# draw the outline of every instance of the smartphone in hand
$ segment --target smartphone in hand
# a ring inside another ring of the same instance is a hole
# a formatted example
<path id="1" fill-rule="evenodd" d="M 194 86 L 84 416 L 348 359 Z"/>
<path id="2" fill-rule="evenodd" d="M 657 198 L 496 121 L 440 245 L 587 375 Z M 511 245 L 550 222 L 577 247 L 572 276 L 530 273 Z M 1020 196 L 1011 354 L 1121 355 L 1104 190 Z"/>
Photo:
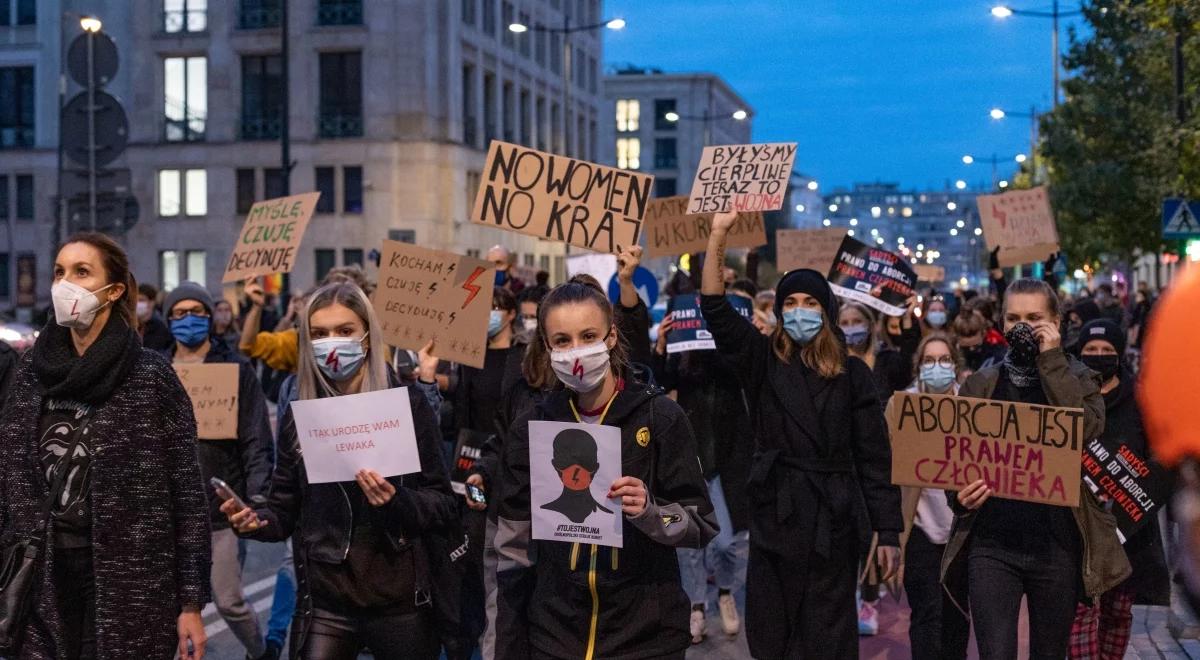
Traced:
<path id="1" fill-rule="evenodd" d="M 247 508 L 246 504 L 224 481 L 217 477 L 210 478 L 210 484 L 214 489 L 217 495 L 224 500 L 233 500 L 237 506 L 239 510 Z"/>
<path id="2" fill-rule="evenodd" d="M 467 496 L 474 502 L 481 504 L 487 504 L 487 499 L 483 490 L 472 484 L 466 484 Z"/>

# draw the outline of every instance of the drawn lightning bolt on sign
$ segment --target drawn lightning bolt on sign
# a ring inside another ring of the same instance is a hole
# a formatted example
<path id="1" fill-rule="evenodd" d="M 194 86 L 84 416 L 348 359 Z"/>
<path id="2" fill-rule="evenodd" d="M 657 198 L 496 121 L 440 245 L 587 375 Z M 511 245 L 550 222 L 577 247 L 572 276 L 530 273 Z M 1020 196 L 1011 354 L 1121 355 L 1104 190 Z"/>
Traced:
<path id="1" fill-rule="evenodd" d="M 464 310 L 478 294 L 481 289 L 481 285 L 474 284 L 474 280 L 484 273 L 486 269 L 480 266 L 475 268 L 474 272 L 464 280 L 461 288 L 469 292 L 462 306 Z"/>

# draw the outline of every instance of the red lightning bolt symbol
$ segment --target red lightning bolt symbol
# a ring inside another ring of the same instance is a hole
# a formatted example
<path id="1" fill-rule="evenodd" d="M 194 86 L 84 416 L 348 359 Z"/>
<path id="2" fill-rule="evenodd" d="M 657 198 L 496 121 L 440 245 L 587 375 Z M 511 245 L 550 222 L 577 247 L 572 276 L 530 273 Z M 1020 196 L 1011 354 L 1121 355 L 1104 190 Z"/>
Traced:
<path id="1" fill-rule="evenodd" d="M 581 379 L 584 374 L 584 369 L 579 359 L 577 358 L 572 369 L 572 375 Z"/>
<path id="2" fill-rule="evenodd" d="M 331 367 L 332 371 L 336 373 L 340 370 L 340 363 L 337 351 L 335 350 L 330 353 L 325 361 L 326 365 Z"/>
<path id="3" fill-rule="evenodd" d="M 1000 223 L 1003 229 L 1006 225 L 1007 214 L 1003 211 L 998 208 L 993 207 L 993 213 L 997 219 Z"/>
<path id="4" fill-rule="evenodd" d="M 485 272 L 485 267 L 476 267 L 473 273 L 466 278 L 461 288 L 469 292 L 461 308 L 465 309 L 468 305 L 480 291 L 482 287 L 473 283 L 479 276 Z"/>
<path id="5" fill-rule="evenodd" d="M 71 313 L 70 311 L 71 316 L 78 318 L 80 312 L 77 312 L 77 306 L 79 301 L 77 298 L 73 303 Z"/>

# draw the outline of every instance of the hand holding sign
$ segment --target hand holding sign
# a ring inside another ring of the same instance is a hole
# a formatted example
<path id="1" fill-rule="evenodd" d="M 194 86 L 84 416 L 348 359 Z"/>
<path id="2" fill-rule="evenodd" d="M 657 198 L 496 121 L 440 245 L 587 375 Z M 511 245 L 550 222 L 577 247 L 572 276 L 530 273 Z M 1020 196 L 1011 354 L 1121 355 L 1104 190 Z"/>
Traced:
<path id="1" fill-rule="evenodd" d="M 388 503 L 396 493 L 395 487 L 375 471 L 367 469 L 360 469 L 355 476 L 356 481 L 372 506 L 379 507 Z"/>
<path id="2" fill-rule="evenodd" d="M 621 498 L 622 510 L 626 516 L 635 517 L 639 515 L 645 510 L 647 503 L 647 491 L 643 482 L 635 477 L 624 476 L 617 479 L 611 486 L 607 498 L 612 499 Z"/>
<path id="3" fill-rule="evenodd" d="M 712 222 L 712 228 L 713 232 L 728 232 L 736 222 L 739 214 L 735 211 L 729 211 L 721 211 L 714 214 Z"/>
<path id="4" fill-rule="evenodd" d="M 617 260 L 618 270 L 617 274 L 620 281 L 628 283 L 632 283 L 634 274 L 640 264 L 643 251 L 642 247 L 638 245 L 634 245 L 629 247 L 618 246 Z"/>
<path id="5" fill-rule="evenodd" d="M 969 510 L 977 510 L 988 500 L 992 493 L 991 489 L 984 480 L 980 479 L 975 481 L 962 490 L 957 493 L 956 499 L 963 507 Z"/>

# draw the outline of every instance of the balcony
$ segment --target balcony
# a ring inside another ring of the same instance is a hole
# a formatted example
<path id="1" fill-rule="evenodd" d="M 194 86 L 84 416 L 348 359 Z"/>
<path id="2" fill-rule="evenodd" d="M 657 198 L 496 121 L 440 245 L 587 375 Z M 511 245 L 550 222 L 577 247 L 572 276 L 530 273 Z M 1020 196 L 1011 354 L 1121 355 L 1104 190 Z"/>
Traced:
<path id="1" fill-rule="evenodd" d="M 362 5 L 361 0 L 322 0 L 319 4 L 317 15 L 318 24 L 324 26 L 359 25 L 363 24 Z"/>
<path id="2" fill-rule="evenodd" d="M 277 116 L 248 116 L 241 119 L 240 136 L 242 140 L 271 140 L 278 139 L 281 134 L 281 119 Z"/>
<path id="3" fill-rule="evenodd" d="M 9 126 L 0 128 L 0 149 L 13 149 L 32 148 L 34 145 L 34 130 L 33 126 Z"/>
<path id="4" fill-rule="evenodd" d="M 274 7 L 264 7 L 260 6 L 252 7 L 241 6 L 238 13 L 238 28 L 246 30 L 273 28 L 281 27 L 281 10 L 278 6 Z"/>
<path id="5" fill-rule="evenodd" d="M 363 122 L 361 113 L 344 114 L 328 113 L 322 113 L 318 119 L 319 137 L 326 138 L 362 137 L 363 133 Z"/>

